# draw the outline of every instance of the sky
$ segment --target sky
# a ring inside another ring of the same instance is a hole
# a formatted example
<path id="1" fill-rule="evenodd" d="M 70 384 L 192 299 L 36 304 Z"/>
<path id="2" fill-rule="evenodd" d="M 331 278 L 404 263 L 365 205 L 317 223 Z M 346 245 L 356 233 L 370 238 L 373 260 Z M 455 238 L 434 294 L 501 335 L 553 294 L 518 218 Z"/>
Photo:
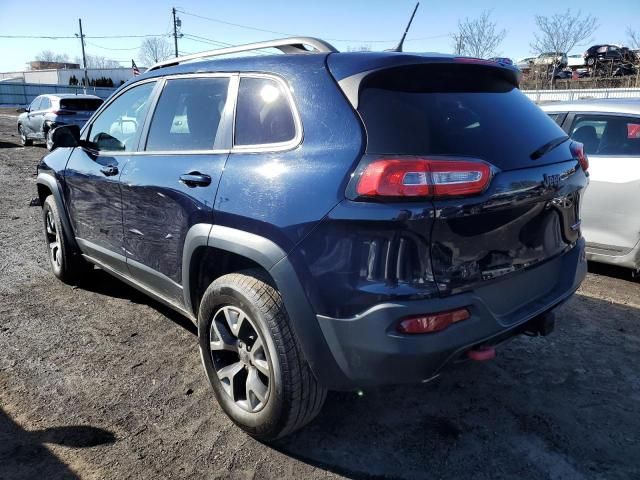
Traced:
<path id="1" fill-rule="evenodd" d="M 340 50 L 365 46 L 375 50 L 391 49 L 398 41 L 416 1 L 412 0 L 323 0 L 319 2 L 239 0 L 232 1 L 210 0 L 111 0 L 97 3 L 90 0 L 56 2 L 36 0 L 0 0 L 0 72 L 25 70 L 27 62 L 44 50 L 68 54 L 71 60 L 81 55 L 80 41 L 73 36 L 78 32 L 78 18 L 82 18 L 87 53 L 119 60 L 122 66 L 130 67 L 132 58 L 137 60 L 139 46 L 143 38 L 89 38 L 100 36 L 166 35 L 169 41 L 174 42 L 168 35 L 172 29 L 171 7 L 175 7 L 183 12 L 178 14 L 182 22 L 182 33 L 200 38 L 184 37 L 178 41 L 181 54 L 217 48 L 211 41 L 238 44 L 272 39 L 290 35 L 316 36 L 327 40 Z M 518 59 L 532 55 L 530 46 L 536 26 L 534 15 L 553 15 L 569 8 L 596 15 L 599 25 L 586 46 L 598 43 L 627 43 L 626 29 L 630 26 L 640 27 L 640 0 L 613 0 L 605 4 L 600 0 L 537 0 L 525 1 L 503 0 L 483 1 L 469 0 L 435 1 L 423 0 L 405 43 L 405 51 L 440 52 L 451 53 L 453 49 L 450 35 L 456 31 L 458 19 L 478 17 L 486 8 L 492 10 L 492 19 L 508 33 L 499 48 L 500 55 Z M 74 37 L 66 39 L 35 39 L 1 38 L 10 35 Z M 581 46 L 568 53 L 581 53 L 586 47 Z M 242 28 L 228 23 L 239 24 L 255 28 Z M 207 17 L 229 23 L 208 20 L 199 17 Z"/>

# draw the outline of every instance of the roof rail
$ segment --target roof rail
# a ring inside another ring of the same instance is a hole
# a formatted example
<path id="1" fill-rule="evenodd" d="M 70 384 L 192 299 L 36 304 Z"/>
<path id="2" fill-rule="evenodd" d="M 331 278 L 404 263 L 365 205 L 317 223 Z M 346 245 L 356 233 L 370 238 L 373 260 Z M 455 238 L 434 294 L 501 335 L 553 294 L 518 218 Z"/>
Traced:
<path id="1" fill-rule="evenodd" d="M 220 49 L 205 51 L 189 55 L 173 58 L 156 63 L 150 67 L 147 71 L 151 71 L 165 67 L 178 65 L 188 61 L 231 54 L 235 53 L 246 52 L 270 48 L 275 48 L 286 54 L 315 53 L 334 53 L 339 51 L 335 47 L 323 40 L 311 37 L 291 37 L 289 38 L 279 39 L 236 46 Z M 312 47 L 308 50 L 306 47 Z"/>

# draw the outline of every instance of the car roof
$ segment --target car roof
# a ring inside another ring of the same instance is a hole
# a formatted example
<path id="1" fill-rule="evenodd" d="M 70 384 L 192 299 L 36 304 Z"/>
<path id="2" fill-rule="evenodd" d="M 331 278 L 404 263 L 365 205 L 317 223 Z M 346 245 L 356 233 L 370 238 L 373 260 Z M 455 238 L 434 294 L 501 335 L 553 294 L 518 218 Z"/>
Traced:
<path id="1" fill-rule="evenodd" d="M 67 99 L 71 98 L 78 99 L 100 99 L 101 101 L 101 98 L 95 95 L 85 94 L 44 94 L 40 96 L 50 97 L 48 98 Z"/>
<path id="2" fill-rule="evenodd" d="M 563 112 L 567 111 L 586 112 L 621 113 L 640 114 L 640 98 L 619 98 L 615 99 L 588 99 L 571 101 L 551 102 L 539 105 L 546 112 Z"/>
<path id="3" fill-rule="evenodd" d="M 129 85 L 142 80 L 179 74 L 199 73 L 236 72 L 268 72 L 276 74 L 280 71 L 304 71 L 305 67 L 318 66 L 324 67 L 328 65 L 331 72 L 338 81 L 352 75 L 377 69 L 411 64 L 449 62 L 460 56 L 431 52 L 335 52 L 323 53 L 256 55 L 237 57 L 221 57 L 213 59 L 191 61 L 146 72 L 142 75 L 136 77 L 124 85 Z M 491 62 L 491 66 L 501 69 L 510 69 L 514 67 Z M 470 59 L 474 61 L 484 62 L 479 59 Z"/>

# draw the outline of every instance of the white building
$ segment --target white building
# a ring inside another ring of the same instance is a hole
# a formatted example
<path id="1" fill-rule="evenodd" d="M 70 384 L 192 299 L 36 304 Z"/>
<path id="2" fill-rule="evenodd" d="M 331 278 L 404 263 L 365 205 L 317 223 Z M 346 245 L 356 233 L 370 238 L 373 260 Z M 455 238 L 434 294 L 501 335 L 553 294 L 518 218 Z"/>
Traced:
<path id="1" fill-rule="evenodd" d="M 32 70 L 17 72 L 10 72 L 0 73 L 0 81 L 38 84 L 61 85 L 69 85 L 69 80 L 74 76 L 80 83 L 84 75 L 84 70 L 80 68 L 74 69 L 54 69 Z M 90 81 L 94 79 L 105 78 L 111 78 L 115 87 L 133 77 L 133 72 L 132 68 L 109 68 L 105 69 L 91 68 L 86 71 Z"/>

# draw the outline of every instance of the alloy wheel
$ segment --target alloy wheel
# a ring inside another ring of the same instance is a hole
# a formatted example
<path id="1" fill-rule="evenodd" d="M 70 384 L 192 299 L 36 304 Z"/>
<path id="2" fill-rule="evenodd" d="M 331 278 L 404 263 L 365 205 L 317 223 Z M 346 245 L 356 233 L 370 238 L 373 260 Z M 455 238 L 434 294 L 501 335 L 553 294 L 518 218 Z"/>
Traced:
<path id="1" fill-rule="evenodd" d="M 61 268 L 62 264 L 59 233 L 56 228 L 55 222 L 51 210 L 48 210 L 46 215 L 45 222 L 46 238 L 49 249 L 50 258 L 52 262 L 58 269 Z"/>
<path id="2" fill-rule="evenodd" d="M 249 412 L 258 412 L 267 404 L 269 397 L 272 375 L 266 344 L 254 322 L 247 314 L 237 307 L 228 305 L 218 309 L 214 315 L 209 328 L 210 352 L 215 371 L 225 392 L 239 408 Z"/>

